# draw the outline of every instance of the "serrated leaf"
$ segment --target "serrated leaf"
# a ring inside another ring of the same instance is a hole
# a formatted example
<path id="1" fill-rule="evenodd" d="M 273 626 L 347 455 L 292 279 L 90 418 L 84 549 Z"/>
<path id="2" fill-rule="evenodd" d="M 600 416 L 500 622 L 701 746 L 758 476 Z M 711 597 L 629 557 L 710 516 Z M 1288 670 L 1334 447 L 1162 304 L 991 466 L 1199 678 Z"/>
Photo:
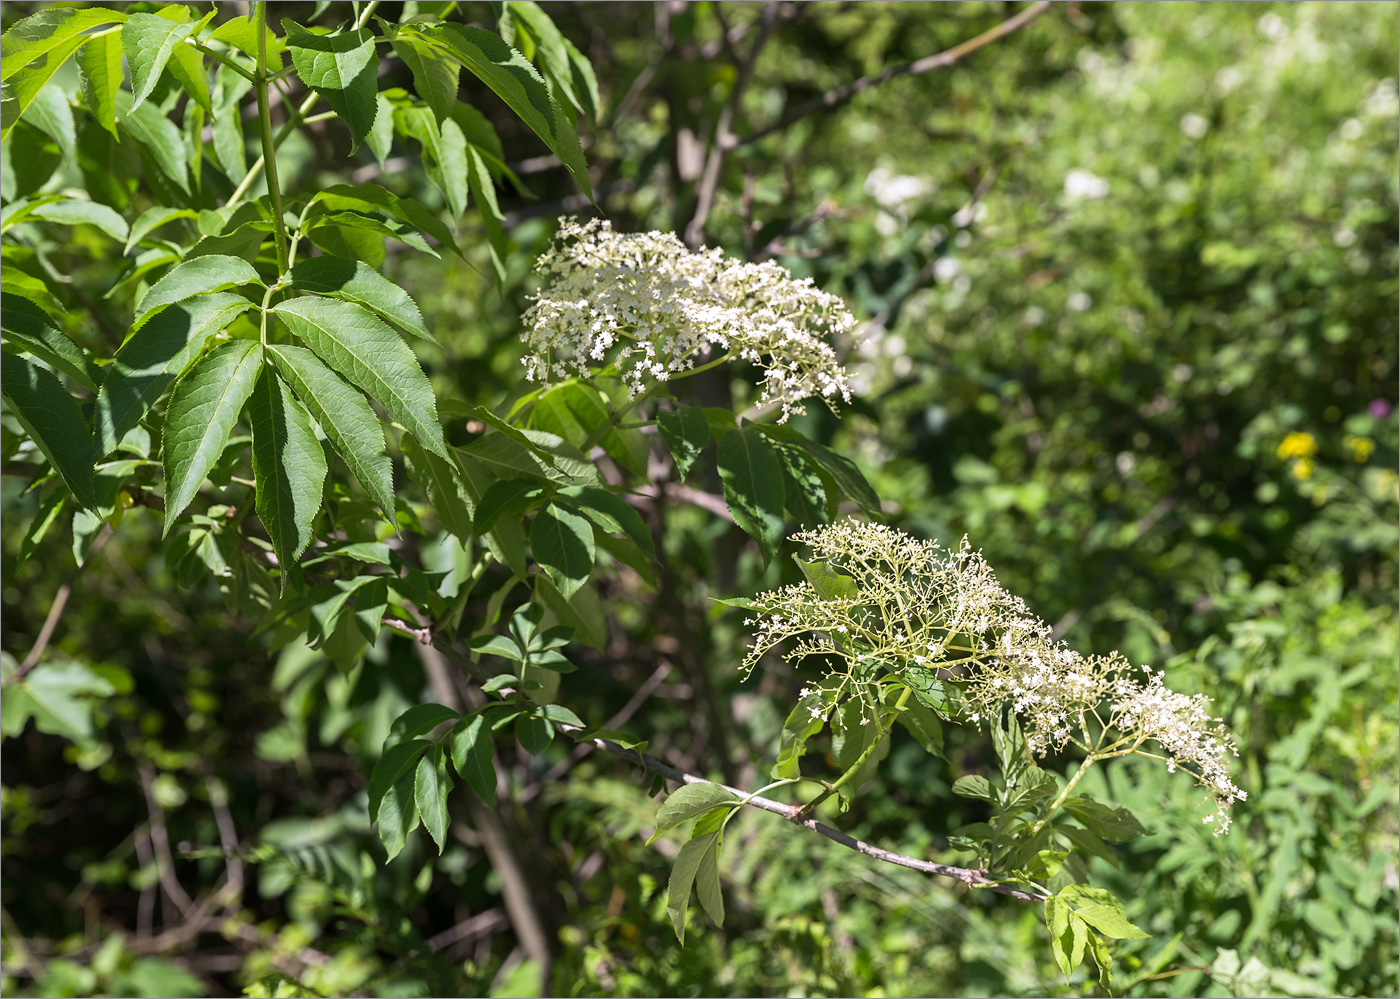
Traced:
<path id="1" fill-rule="evenodd" d="M 263 26 L 265 38 L 264 43 L 269 61 L 274 68 L 281 68 L 283 63 L 284 41 L 270 26 L 262 24 L 262 19 L 255 12 L 245 17 L 234 17 L 215 28 L 208 37 L 207 41 L 218 41 L 237 49 L 254 60 L 258 57 L 259 49 L 258 27 Z"/>
<path id="2" fill-rule="evenodd" d="M 166 489 L 164 534 L 168 534 L 170 529 L 193 499 L 201 483 L 218 460 L 244 404 L 252 393 L 263 363 L 263 350 L 257 342 L 239 340 L 220 345 L 199 361 L 177 384 L 166 415 L 163 434 L 163 448 Z"/>
<path id="3" fill-rule="evenodd" d="M 94 36 L 79 52 L 78 59 L 81 86 L 85 102 L 99 124 L 116 138 L 116 95 L 123 81 L 122 45 L 120 31 Z"/>
<path id="4" fill-rule="evenodd" d="M 552 742 L 554 734 L 552 724 L 545 718 L 532 714 L 522 714 L 515 719 L 515 734 L 520 745 L 531 755 L 538 755 L 544 752 Z"/>
<path id="5" fill-rule="evenodd" d="M 0 297 L 0 323 L 5 343 L 28 352 L 73 378 L 91 391 L 97 391 L 103 373 L 79 345 L 51 325 L 50 321 L 37 308 L 31 311 L 16 307 L 14 303 L 26 301 L 7 294 Z"/>
<path id="6" fill-rule="evenodd" d="M 22 539 L 14 567 L 15 572 L 22 568 L 63 512 L 67 496 L 63 489 L 55 489 L 43 500 Z"/>
<path id="7" fill-rule="evenodd" d="M 312 426 L 310 416 L 272 366 L 264 366 L 248 406 L 252 440 L 252 465 L 256 486 L 256 509 L 272 541 L 274 552 L 283 569 L 284 586 L 289 568 L 311 542 L 313 520 L 320 511 L 327 468 L 324 453 Z"/>
<path id="8" fill-rule="evenodd" d="M 709 422 L 704 410 L 699 407 L 683 407 L 678 410 L 658 410 L 656 415 L 658 429 L 671 455 L 680 479 L 684 480 L 710 440 Z"/>
<path id="9" fill-rule="evenodd" d="M 989 781 L 980 775 L 967 775 L 957 779 L 952 786 L 953 793 L 963 797 L 994 802 L 995 796 Z"/>
<path id="10" fill-rule="evenodd" d="M 419 760 L 434 744 L 422 739 L 413 739 L 386 749 L 373 769 L 368 786 L 369 815 L 372 822 L 377 819 L 382 801 L 390 788 L 407 774 L 411 778 Z"/>
<path id="11" fill-rule="evenodd" d="M 1115 906 L 1094 904 L 1075 907 L 1074 915 L 1105 936 L 1117 939 L 1135 939 L 1146 938 L 1150 935 L 1129 922 L 1121 903 Z"/>
<path id="12" fill-rule="evenodd" d="M 828 499 L 821 475 L 796 448 L 780 445 L 775 448 L 779 456 L 783 470 L 785 505 L 795 522 L 801 526 L 810 528 L 815 527 L 825 522 Z"/>
<path id="13" fill-rule="evenodd" d="M 825 562 L 807 562 L 794 555 L 793 559 L 800 569 L 818 598 L 824 600 L 855 600 L 858 596 L 858 589 L 854 579 L 850 576 L 833 569 Z"/>
<path id="14" fill-rule="evenodd" d="M 719 839 L 716 833 L 716 838 L 712 845 L 703 853 L 696 873 L 695 884 L 696 894 L 705 912 L 717 926 L 722 926 L 725 914 L 718 868 Z"/>
<path id="15" fill-rule="evenodd" d="M 378 638 L 384 614 L 387 610 L 388 594 L 387 581 L 382 577 L 378 577 L 356 592 L 354 610 L 355 622 L 366 642 L 373 644 Z"/>
<path id="16" fill-rule="evenodd" d="M 213 16 L 212 12 L 197 22 L 178 23 L 156 14 L 136 13 L 129 15 L 121 30 L 122 46 L 130 72 L 133 97 L 132 109 L 139 108 L 151 93 L 172 55 L 176 46 L 195 33 Z"/>
<path id="17" fill-rule="evenodd" d="M 439 124 L 427 108 L 411 107 L 400 110 L 407 133 L 419 142 L 422 148 L 424 166 L 430 181 L 443 193 L 454 226 L 458 225 L 465 210 L 468 191 L 467 175 L 468 171 L 467 146 L 460 128 L 450 117 Z"/>
<path id="18" fill-rule="evenodd" d="M 309 350 L 291 345 L 270 345 L 268 350 L 278 370 L 319 424 L 337 452 L 364 487 L 372 500 L 387 515 L 392 515 L 395 505 L 391 461 L 386 452 L 386 444 L 380 421 L 360 391 L 347 383 Z"/>
<path id="19" fill-rule="evenodd" d="M 433 750 L 420 758 L 417 765 L 415 777 L 415 799 L 424 826 L 439 848 L 440 855 L 445 846 L 449 821 L 447 799 L 453 784 L 447 769 L 446 756 L 440 746 L 435 746 Z"/>
<path id="20" fill-rule="evenodd" d="M 1138 837 L 1147 835 L 1147 831 L 1127 809 L 1103 804 L 1083 795 L 1069 797 L 1064 803 L 1063 808 L 1091 832 L 1107 842 L 1124 842 Z"/>
<path id="21" fill-rule="evenodd" d="M 657 557 L 653 539 L 639 513 L 619 495 L 604 489 L 587 486 L 570 486 L 559 490 L 557 496 L 574 501 L 574 507 L 605 531 L 624 534 L 635 543 L 651 558 Z"/>
<path id="22" fill-rule="evenodd" d="M 71 661 L 40 663 L 22 682 L 6 687 L 3 703 L 3 734 L 13 737 L 20 734 L 31 716 L 38 731 L 61 736 L 85 747 L 93 742 L 96 734 L 93 719 L 93 698 L 110 696 L 117 691 L 112 683 L 86 665 Z"/>
<path id="23" fill-rule="evenodd" d="M 0 366 L 0 386 L 11 411 L 82 506 L 91 508 L 96 502 L 93 487 L 94 448 L 89 429 L 77 402 L 53 373 L 16 356 L 10 356 Z"/>
<path id="24" fill-rule="evenodd" d="M 779 750 L 776 762 L 771 770 L 771 776 L 775 779 L 787 779 L 800 777 L 800 759 L 806 752 L 806 742 L 823 728 L 828 693 L 824 690 L 817 688 L 799 700 L 787 717 L 780 735 Z"/>
<path id="25" fill-rule="evenodd" d="M 474 515 L 473 528 L 478 535 L 491 531 L 501 516 L 507 513 L 518 513 L 528 508 L 544 489 L 532 480 L 510 479 L 493 482 L 481 496 Z"/>
<path id="26" fill-rule="evenodd" d="M 189 171 L 183 137 L 179 129 L 153 104 L 145 104 L 133 109 L 131 96 L 124 90 L 118 90 L 114 97 L 118 123 L 126 132 L 146 149 L 155 165 L 182 193 L 189 194 Z"/>
<path id="27" fill-rule="evenodd" d="M 365 140 L 382 171 L 392 148 L 394 137 L 394 121 L 393 106 L 382 92 L 376 95 L 376 114 L 374 123 Z"/>
<path id="28" fill-rule="evenodd" d="M 69 198 L 39 206 L 30 213 L 30 217 L 67 225 L 91 224 L 116 240 L 125 241 L 128 230 L 124 219 L 108 206 L 92 202 Z"/>
<path id="29" fill-rule="evenodd" d="M 311 34 L 284 18 L 285 42 L 298 75 L 304 83 L 322 97 L 349 126 L 352 137 L 352 149 L 367 137 L 377 114 L 377 76 L 379 61 L 375 46 L 373 31 L 363 28 L 326 35 Z"/>
<path id="30" fill-rule="evenodd" d="M 572 596 L 587 580 L 594 566 L 596 555 L 592 528 L 586 519 L 558 505 L 549 505 L 537 513 L 531 525 L 530 540 L 535 559 L 548 574 L 566 599 Z"/>
<path id="31" fill-rule="evenodd" d="M 246 261 L 238 257 L 209 255 L 182 262 L 174 267 L 150 288 L 137 304 L 133 328 L 138 329 L 158 310 L 193 297 L 261 281 L 255 269 Z"/>
<path id="32" fill-rule="evenodd" d="M 674 862 L 668 884 L 667 911 L 671 918 L 679 941 L 683 944 L 686 918 L 691 890 L 701 863 L 707 853 L 717 847 L 718 832 L 691 839 L 683 844 Z"/>
<path id="33" fill-rule="evenodd" d="M 99 458 L 108 455 L 129 431 L 136 426 L 166 389 L 204 349 L 209 340 L 241 313 L 253 307 L 251 302 L 235 294 L 221 293 L 200 296 L 166 308 L 130 337 L 117 353 L 113 364 L 108 367 L 94 410 L 94 428 Z"/>
<path id="34" fill-rule="evenodd" d="M 385 752 L 394 746 L 426 734 L 443 722 L 459 718 L 458 712 L 440 704 L 428 703 L 413 706 L 397 717 L 392 724 L 384 745 Z"/>
<path id="35" fill-rule="evenodd" d="M 22 119 L 38 128 L 57 143 L 64 158 L 72 163 L 76 157 L 76 131 L 69 97 L 55 81 L 51 80 L 36 93 L 33 100 L 21 115 Z"/>
<path id="36" fill-rule="evenodd" d="M 72 54 L 85 43 L 87 37 L 78 37 L 68 41 L 22 68 L 10 79 L 0 84 L 0 140 L 7 138 L 14 127 L 30 108 L 49 83 L 52 76 Z"/>
<path id="37" fill-rule="evenodd" d="M 387 851 L 386 862 L 394 859 L 401 851 L 409 835 L 418 825 L 420 818 L 415 792 L 415 773 L 408 773 L 393 784 L 382 797 L 377 814 L 379 836 Z"/>
<path id="38" fill-rule="evenodd" d="M 683 784 L 670 794 L 659 808 L 655 821 L 656 832 L 652 839 L 716 807 L 738 803 L 739 799 L 731 792 L 717 784 L 709 783 Z"/>
<path id="39" fill-rule="evenodd" d="M 560 106 L 550 96 L 543 80 L 523 56 L 491 32 L 457 23 L 405 26 L 404 37 L 422 38 L 456 60 L 490 87 L 545 143 L 560 160 L 588 197 L 592 200 L 592 190 L 585 159 L 575 130 Z"/>
<path id="40" fill-rule="evenodd" d="M 125 13 L 99 7 L 85 8 L 53 8 L 41 11 L 15 22 L 0 40 L 0 80 L 7 80 L 32 63 L 50 53 L 63 47 L 86 32 L 100 25 L 120 23 L 126 19 Z"/>
<path id="41" fill-rule="evenodd" d="M 443 458 L 449 457 L 437 417 L 433 390 L 408 345 L 372 313 L 358 304 L 333 299 L 307 296 L 278 304 L 274 311 L 302 341 L 333 368 L 372 397 L 425 448 Z"/>
<path id="42" fill-rule="evenodd" d="M 447 461 L 417 446 L 411 438 L 403 438 L 400 445 L 410 476 L 423 487 L 443 527 L 465 544 L 473 537 L 473 503 L 465 482 L 454 463 Z"/>
<path id="43" fill-rule="evenodd" d="M 467 642 L 467 647 L 473 652 L 498 656 L 517 662 L 524 662 L 524 656 L 517 644 L 505 635 L 489 634 L 476 637 Z"/>
<path id="44" fill-rule="evenodd" d="M 842 493 L 872 514 L 880 514 L 880 500 L 853 461 L 825 446 L 810 440 L 787 425 L 759 424 L 755 428 L 774 440 L 797 447 L 820 469 L 826 472 L 835 481 Z"/>
<path id="45" fill-rule="evenodd" d="M 367 183 L 358 186 L 338 185 L 326 189 L 313 196 L 312 205 L 321 204 L 329 211 L 354 212 L 376 214 L 383 213 L 408 225 L 433 238 L 460 256 L 461 252 L 446 225 L 413 198 L 399 198 L 378 184 Z"/>
<path id="46" fill-rule="evenodd" d="M 781 464 L 773 447 L 759 431 L 751 427 L 726 432 L 719 440 L 717 451 L 717 464 L 727 504 L 736 524 L 757 542 L 765 565 L 771 560 L 783 536 L 784 526 L 782 515 L 784 492 Z"/>
<path id="47" fill-rule="evenodd" d="M 925 750 L 931 754 L 942 757 L 944 751 L 942 727 L 937 715 L 921 703 L 910 701 L 896 718 L 916 739 Z"/>
<path id="48" fill-rule="evenodd" d="M 404 290 L 361 261 L 352 261 L 330 256 L 321 256 L 300 261 L 289 272 L 292 286 L 300 290 L 343 299 L 365 306 L 401 329 L 430 342 L 438 343 L 426 327 L 418 306 Z"/>
<path id="49" fill-rule="evenodd" d="M 467 170 L 466 179 L 469 194 L 477 207 L 485 232 L 494 270 L 498 283 L 504 283 L 506 276 L 506 260 L 508 248 L 502 222 L 504 217 L 500 209 L 492 177 L 480 152 L 474 144 L 468 144 L 465 149 Z"/>
<path id="50" fill-rule="evenodd" d="M 497 778 L 493 763 L 494 747 L 491 738 L 491 728 L 486 718 L 481 715 L 474 715 L 458 723 L 453 729 L 450 736 L 450 746 L 453 764 L 459 775 L 466 780 L 482 801 L 494 808 L 496 797 Z"/>
<path id="51" fill-rule="evenodd" d="M 156 205 L 144 210 L 132 225 L 124 248 L 123 253 L 128 254 L 146 235 L 163 225 L 180 218 L 198 218 L 198 213 L 192 210 L 171 208 Z"/>
<path id="52" fill-rule="evenodd" d="M 448 117 L 456 103 L 459 85 L 460 65 L 436 47 L 423 44 L 409 37 L 400 37 L 391 42 L 395 52 L 412 73 L 416 94 L 425 101 L 439 124 Z"/>

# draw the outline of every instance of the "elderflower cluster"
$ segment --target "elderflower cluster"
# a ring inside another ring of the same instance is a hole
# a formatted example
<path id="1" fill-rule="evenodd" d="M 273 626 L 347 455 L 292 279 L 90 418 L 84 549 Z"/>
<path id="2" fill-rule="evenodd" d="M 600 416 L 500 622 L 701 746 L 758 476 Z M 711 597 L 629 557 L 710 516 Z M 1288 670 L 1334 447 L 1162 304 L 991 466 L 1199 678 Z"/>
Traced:
<path id="1" fill-rule="evenodd" d="M 712 350 L 728 351 L 764 369 L 760 404 L 781 403 L 782 419 L 804 411 L 801 400 L 816 396 L 832 405 L 836 397 L 850 400 L 849 380 L 828 340 L 833 334 L 850 332 L 855 321 L 841 299 L 815 288 L 810 278 L 798 280 L 776 262 L 746 263 L 725 258 L 720 249 L 689 250 L 674 234 L 657 232 L 628 234 L 614 232 L 607 221 L 564 219 L 555 244 L 541 256 L 536 267 L 547 283 L 523 317 L 527 379 L 545 381 L 588 375 L 589 368 L 612 359 L 634 397 L 650 382 L 664 381 L 707 357 Z"/>
<path id="2" fill-rule="evenodd" d="M 1132 665 L 1119 654 L 1085 657 L 1052 637 L 1050 628 L 999 583 L 982 555 L 964 543 L 954 551 L 883 526 L 849 521 L 795 534 L 793 539 L 811 547 L 814 561 L 828 570 L 816 586 L 810 581 L 761 594 L 748 605 L 759 614 L 746 622 L 757 629 L 744 664 L 750 672 L 765 652 L 795 639 L 782 655 L 790 662 L 813 654 L 826 657 L 836 682 L 827 686 L 824 711 L 847 694 L 874 705 L 877 685 L 891 674 L 922 688 L 935 679 L 956 696 L 970 721 L 997 716 L 1007 706 L 1021 718 L 1029 751 L 1041 756 L 1070 744 L 1101 756 L 1137 754 L 1166 760 L 1169 770 L 1185 769 L 1214 797 L 1217 834 L 1228 829 L 1230 804 L 1246 797 L 1231 778 L 1228 758 L 1237 754 L 1231 734 L 1208 712 L 1210 698 L 1180 694 L 1165 687 L 1162 672 Z M 1165 752 L 1162 757 L 1143 748 L 1149 741 Z"/>

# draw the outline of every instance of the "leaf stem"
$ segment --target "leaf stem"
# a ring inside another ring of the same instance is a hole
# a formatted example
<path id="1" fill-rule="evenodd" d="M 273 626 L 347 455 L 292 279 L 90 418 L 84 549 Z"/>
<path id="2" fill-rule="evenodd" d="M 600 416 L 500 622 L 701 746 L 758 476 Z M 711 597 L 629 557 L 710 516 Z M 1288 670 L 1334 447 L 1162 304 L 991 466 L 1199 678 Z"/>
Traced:
<path id="1" fill-rule="evenodd" d="M 288 241 L 285 227 L 275 154 L 276 144 L 272 128 L 268 95 L 268 75 L 266 65 L 266 39 L 267 25 L 266 0 L 259 0 L 257 7 L 259 36 L 257 70 L 255 85 L 257 96 L 263 151 L 263 166 L 272 209 L 279 274 L 285 274 L 288 268 Z M 263 337 L 265 342 L 265 311 Z"/>
<path id="2" fill-rule="evenodd" d="M 838 792 L 860 772 L 892 728 L 895 718 L 907 702 L 913 689 L 905 685 L 894 707 L 877 734 L 850 767 L 845 770 L 835 781 L 826 787 L 824 791 L 800 807 L 794 814 L 794 819 L 798 819 L 810 813 L 832 795 Z"/>
<path id="3" fill-rule="evenodd" d="M 251 82 L 256 83 L 256 76 L 234 60 L 206 45 L 192 40 L 187 40 L 195 49 L 234 71 L 238 75 Z"/>
<path id="4" fill-rule="evenodd" d="M 366 5 L 355 24 L 355 29 L 358 30 L 364 27 L 370 17 L 379 4 L 380 0 L 371 0 Z"/>

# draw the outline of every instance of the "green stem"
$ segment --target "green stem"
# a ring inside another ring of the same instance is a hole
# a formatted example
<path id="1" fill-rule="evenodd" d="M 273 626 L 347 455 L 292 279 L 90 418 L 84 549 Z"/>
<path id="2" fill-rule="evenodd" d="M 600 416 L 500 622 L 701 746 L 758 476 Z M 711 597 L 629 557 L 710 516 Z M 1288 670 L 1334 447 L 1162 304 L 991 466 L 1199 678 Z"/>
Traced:
<path id="1" fill-rule="evenodd" d="M 195 49 L 234 71 L 238 75 L 251 82 L 256 83 L 256 76 L 232 59 L 205 45 L 198 42 L 191 42 Z"/>
<path id="2" fill-rule="evenodd" d="M 259 0 L 257 7 L 259 34 L 256 88 L 262 141 L 264 172 L 270 198 L 275 230 L 275 239 L 279 274 L 285 274 L 288 268 L 288 241 L 285 227 L 275 154 L 276 146 L 271 121 L 268 94 L 268 75 L 266 65 L 266 0 Z"/>
<path id="3" fill-rule="evenodd" d="M 1032 829 L 1027 839 L 1033 839 L 1049 822 L 1055 813 L 1064 803 L 1068 798 L 1073 790 L 1095 762 L 1100 758 L 1096 755 L 1092 754 L 1085 758 L 1080 767 L 1070 779 L 1060 794 L 1051 804 L 1048 811 Z"/>
<path id="4" fill-rule="evenodd" d="M 630 412 L 654 394 L 667 383 L 657 382 L 632 399 L 620 409 L 612 413 L 584 442 L 580 449 L 585 455 Z"/>
<path id="5" fill-rule="evenodd" d="M 370 0 L 361 13 L 355 25 L 356 30 L 363 28 L 372 14 L 379 4 L 380 0 Z"/>
<path id="6" fill-rule="evenodd" d="M 793 819 L 799 821 L 852 780 L 860 771 L 877 750 L 881 742 L 893 726 L 894 719 L 907 702 L 913 690 L 906 685 L 896 702 L 894 709 L 885 719 L 876 736 L 855 761 L 831 784 L 821 793 L 797 810 Z"/>

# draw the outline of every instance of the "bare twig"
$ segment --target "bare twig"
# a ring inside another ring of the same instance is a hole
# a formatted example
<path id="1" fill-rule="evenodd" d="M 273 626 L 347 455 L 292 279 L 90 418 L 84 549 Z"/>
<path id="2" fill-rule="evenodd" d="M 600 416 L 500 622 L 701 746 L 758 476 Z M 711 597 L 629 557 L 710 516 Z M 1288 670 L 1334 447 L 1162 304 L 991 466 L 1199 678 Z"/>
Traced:
<path id="1" fill-rule="evenodd" d="M 70 570 L 57 592 L 53 603 L 33 647 L 16 670 L 7 680 L 6 685 L 19 682 L 36 667 L 43 652 L 47 646 L 70 598 L 75 580 L 83 568 L 79 565 Z M 85 563 L 93 558 L 114 534 L 109 525 L 104 525 L 91 546 Z"/>
<path id="2" fill-rule="evenodd" d="M 180 884 L 174 873 L 173 859 L 165 823 L 165 813 L 156 796 L 154 788 L 156 776 L 150 764 L 142 763 L 137 767 L 145 795 L 149 816 L 149 835 L 160 883 L 168 898 L 187 919 L 194 909 L 193 901 Z"/>
<path id="3" fill-rule="evenodd" d="M 728 138 L 728 149 L 750 144 L 771 134 L 785 130 L 795 122 L 813 113 L 838 107 L 865 91 L 900 76 L 914 76 L 951 66 L 967 55 L 1013 33 L 1038 18 L 1050 8 L 1052 0 L 1038 0 L 1033 5 L 999 25 L 948 50 L 898 66 L 890 67 L 878 74 L 874 74 L 833 89 L 798 106 L 775 123 L 743 136 Z"/>
<path id="4" fill-rule="evenodd" d="M 698 187 L 695 212 L 685 231 L 685 242 L 694 249 L 703 241 L 705 225 L 714 203 L 726 151 L 733 147 L 732 125 L 744 92 L 748 84 L 760 53 L 777 25 L 783 4 L 773 1 L 764 8 L 760 32 L 743 63 L 738 66 L 738 74 L 728 100 L 719 114 L 704 171 Z M 723 37 L 728 38 L 727 27 Z"/>
<path id="5" fill-rule="evenodd" d="M 480 936 L 493 932 L 508 922 L 506 915 L 499 908 L 493 908 L 472 916 L 450 928 L 427 939 L 424 944 L 431 951 L 440 951 L 454 944 L 475 939 Z"/>

